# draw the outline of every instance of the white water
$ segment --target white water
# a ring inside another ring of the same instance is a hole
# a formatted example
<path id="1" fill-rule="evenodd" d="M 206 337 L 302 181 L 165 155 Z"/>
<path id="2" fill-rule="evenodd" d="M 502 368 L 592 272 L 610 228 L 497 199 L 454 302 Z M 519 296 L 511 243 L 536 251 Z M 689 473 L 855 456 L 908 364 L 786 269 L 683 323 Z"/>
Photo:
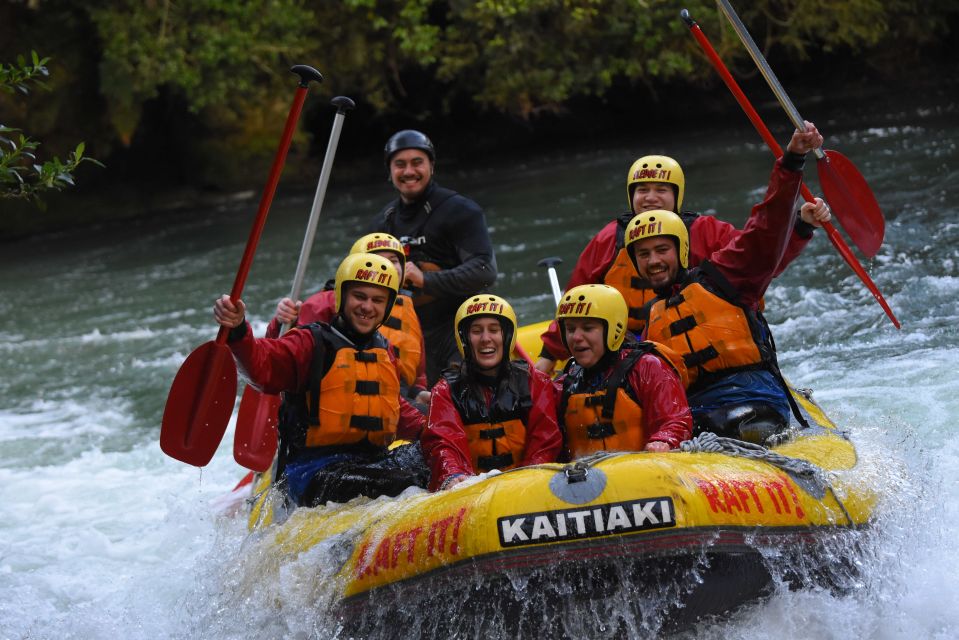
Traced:
<path id="1" fill-rule="evenodd" d="M 245 518 L 218 515 L 211 505 L 244 475 L 231 459 L 232 423 L 212 463 L 201 471 L 163 456 L 158 446 L 159 425 L 168 386 L 187 353 L 216 334 L 209 310 L 216 295 L 229 289 L 252 217 L 253 205 L 235 211 L 205 212 L 71 237 L 39 239 L 4 249 L 0 264 L 0 351 L 6 366 L 0 381 L 0 638 L 137 638 L 330 637 L 338 631 L 322 611 L 337 587 L 329 579 L 335 549 L 321 548 L 275 567 L 258 553 L 258 542 L 246 539 Z M 867 129 L 839 120 L 827 145 L 844 151 L 870 180 L 887 217 L 886 243 L 868 269 L 904 325 L 898 332 L 821 236 L 771 290 L 767 302 L 784 372 L 796 385 L 814 388 L 816 398 L 857 444 L 865 473 L 884 494 L 859 588 L 842 597 L 818 590 L 778 591 L 769 599 L 695 630 L 690 636 L 709 638 L 951 638 L 959 635 L 959 553 L 957 549 L 959 448 L 953 435 L 959 412 L 959 263 L 957 105 L 944 100 L 935 105 L 872 115 Z M 534 322 L 549 313 L 548 284 L 534 262 L 545 255 L 563 255 L 562 281 L 589 233 L 621 207 L 623 170 L 649 140 L 610 150 L 527 159 L 525 164 L 442 177 L 486 205 L 502 272 L 499 292 L 514 300 L 523 322 Z M 744 212 L 768 172 L 769 160 L 745 129 L 734 136 L 690 132 L 690 140 L 657 141 L 684 162 L 689 207 Z M 244 294 L 259 333 L 274 303 L 289 287 L 311 197 L 276 204 Z M 386 189 L 345 191 L 332 186 L 306 288 L 318 288 L 366 220 L 389 195 Z M 258 568 L 279 579 L 266 584 L 253 582 Z M 720 153 L 739 160 L 718 167 Z M 751 141 L 729 148 L 729 139 Z"/>

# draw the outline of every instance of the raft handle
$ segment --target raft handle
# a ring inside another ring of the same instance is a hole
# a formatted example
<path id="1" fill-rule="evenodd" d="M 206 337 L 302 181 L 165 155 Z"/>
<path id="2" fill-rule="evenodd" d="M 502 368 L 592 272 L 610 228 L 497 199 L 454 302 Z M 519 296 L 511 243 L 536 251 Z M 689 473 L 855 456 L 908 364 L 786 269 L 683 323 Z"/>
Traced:
<path id="1" fill-rule="evenodd" d="M 564 472 L 568 483 L 570 484 L 582 482 L 586 481 L 589 473 L 589 467 L 581 461 L 564 467 Z"/>

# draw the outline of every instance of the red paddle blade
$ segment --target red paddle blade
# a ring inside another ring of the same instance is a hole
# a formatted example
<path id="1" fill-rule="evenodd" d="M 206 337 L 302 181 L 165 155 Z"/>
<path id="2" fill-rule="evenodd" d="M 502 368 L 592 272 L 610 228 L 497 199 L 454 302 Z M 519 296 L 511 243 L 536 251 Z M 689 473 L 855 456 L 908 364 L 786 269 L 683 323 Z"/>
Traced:
<path id="1" fill-rule="evenodd" d="M 840 153 L 832 150 L 825 150 L 825 157 L 817 162 L 818 173 L 823 192 L 835 215 L 853 242 L 866 257 L 873 257 L 877 253 L 883 241 L 885 224 L 883 215 L 869 185 L 853 163 Z"/>
<path id="2" fill-rule="evenodd" d="M 246 468 L 262 473 L 271 467 L 277 448 L 277 430 L 278 412 L 281 400 L 279 396 L 261 393 L 247 385 L 241 398 L 236 427 L 233 452 L 236 462 Z"/>
<path id="3" fill-rule="evenodd" d="M 160 445 L 163 452 L 180 461 L 197 466 L 205 466 L 212 458 L 224 434 L 234 406 L 237 388 L 236 368 L 231 350 L 225 345 L 212 341 L 204 344 L 193 351 L 180 368 L 171 386 L 163 416 L 160 437 Z"/>

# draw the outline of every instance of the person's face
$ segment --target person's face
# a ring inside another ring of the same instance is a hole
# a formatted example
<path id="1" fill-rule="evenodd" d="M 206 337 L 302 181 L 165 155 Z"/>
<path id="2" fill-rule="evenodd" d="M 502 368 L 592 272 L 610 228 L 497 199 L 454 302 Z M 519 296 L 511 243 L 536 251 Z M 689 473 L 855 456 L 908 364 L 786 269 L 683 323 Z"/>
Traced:
<path id="1" fill-rule="evenodd" d="M 672 236 L 664 235 L 641 239 L 630 246 L 638 273 L 641 277 L 649 281 L 654 289 L 670 286 L 674 283 L 679 269 L 679 262 L 676 244 Z"/>
<path id="2" fill-rule="evenodd" d="M 656 182 L 647 182 L 636 185 L 633 193 L 632 204 L 634 213 L 637 214 L 658 209 L 670 211 L 675 211 L 675 193 L 671 184 L 666 183 Z"/>
<path id="3" fill-rule="evenodd" d="M 390 170 L 391 180 L 394 186 L 399 192 L 402 199 L 407 202 L 414 200 L 421 195 L 428 185 L 433 173 L 433 168 L 428 156 L 424 151 L 417 149 L 404 149 L 394 154 L 390 160 Z"/>
<path id="4" fill-rule="evenodd" d="M 360 334 L 368 334 L 375 330 L 384 320 L 386 309 L 389 299 L 389 291 L 381 286 L 358 284 L 352 284 L 347 287 L 342 313 L 346 321 Z"/>
<path id="5" fill-rule="evenodd" d="M 468 334 L 469 345 L 475 363 L 480 370 L 489 370 L 497 368 L 503 360 L 504 354 L 504 348 L 502 327 L 498 319 L 490 317 L 481 317 L 472 321 L 469 327 Z"/>
<path id="6" fill-rule="evenodd" d="M 567 318 L 563 323 L 567 346 L 576 363 L 582 367 L 587 368 L 596 365 L 606 352 L 606 348 L 604 336 L 605 322 L 596 318 Z"/>
<path id="7" fill-rule="evenodd" d="M 393 264 L 397 271 L 399 277 L 399 281 L 402 282 L 404 278 L 403 262 L 395 251 L 379 251 L 374 253 L 382 256 L 388 259 Z"/>

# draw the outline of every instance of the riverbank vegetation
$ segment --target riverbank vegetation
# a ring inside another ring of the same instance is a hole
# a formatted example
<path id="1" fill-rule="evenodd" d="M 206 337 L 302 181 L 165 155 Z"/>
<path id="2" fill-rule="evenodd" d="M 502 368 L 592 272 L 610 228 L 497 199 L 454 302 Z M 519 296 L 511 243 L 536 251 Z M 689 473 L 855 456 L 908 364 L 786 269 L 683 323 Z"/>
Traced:
<path id="1" fill-rule="evenodd" d="M 636 125 L 690 114 L 719 83 L 677 14 L 688 7 L 725 61 L 747 80 L 756 73 L 741 44 L 711 1 L 697 0 L 681 3 L 656 0 L 314 0 L 111 0 L 93 3 L 62 0 L 0 1 L 0 62 L 34 50 L 50 58 L 50 90 L 18 102 L 0 94 L 0 123 L 34 132 L 54 154 L 66 155 L 76 140 L 86 140 L 86 152 L 106 163 L 105 170 L 81 167 L 82 185 L 70 197 L 101 198 L 88 217 L 142 213 L 159 204 L 163 194 L 188 189 L 201 194 L 228 193 L 263 179 L 296 86 L 287 70 L 294 63 L 310 64 L 325 74 L 326 82 L 312 91 L 284 179 L 313 180 L 295 159 L 321 158 L 328 137 L 331 96 L 348 95 L 358 102 L 337 160 L 376 165 L 376 151 L 392 130 L 409 125 L 424 128 L 454 153 L 481 152 L 549 136 L 610 126 Z M 896 83 L 941 66 L 956 44 L 959 3 L 894 0 L 756 0 L 736 7 L 783 81 L 814 74 L 819 81 Z M 0 239 L 63 223 L 66 201 L 53 197 L 46 217 L 13 208 L 0 218 Z"/>

